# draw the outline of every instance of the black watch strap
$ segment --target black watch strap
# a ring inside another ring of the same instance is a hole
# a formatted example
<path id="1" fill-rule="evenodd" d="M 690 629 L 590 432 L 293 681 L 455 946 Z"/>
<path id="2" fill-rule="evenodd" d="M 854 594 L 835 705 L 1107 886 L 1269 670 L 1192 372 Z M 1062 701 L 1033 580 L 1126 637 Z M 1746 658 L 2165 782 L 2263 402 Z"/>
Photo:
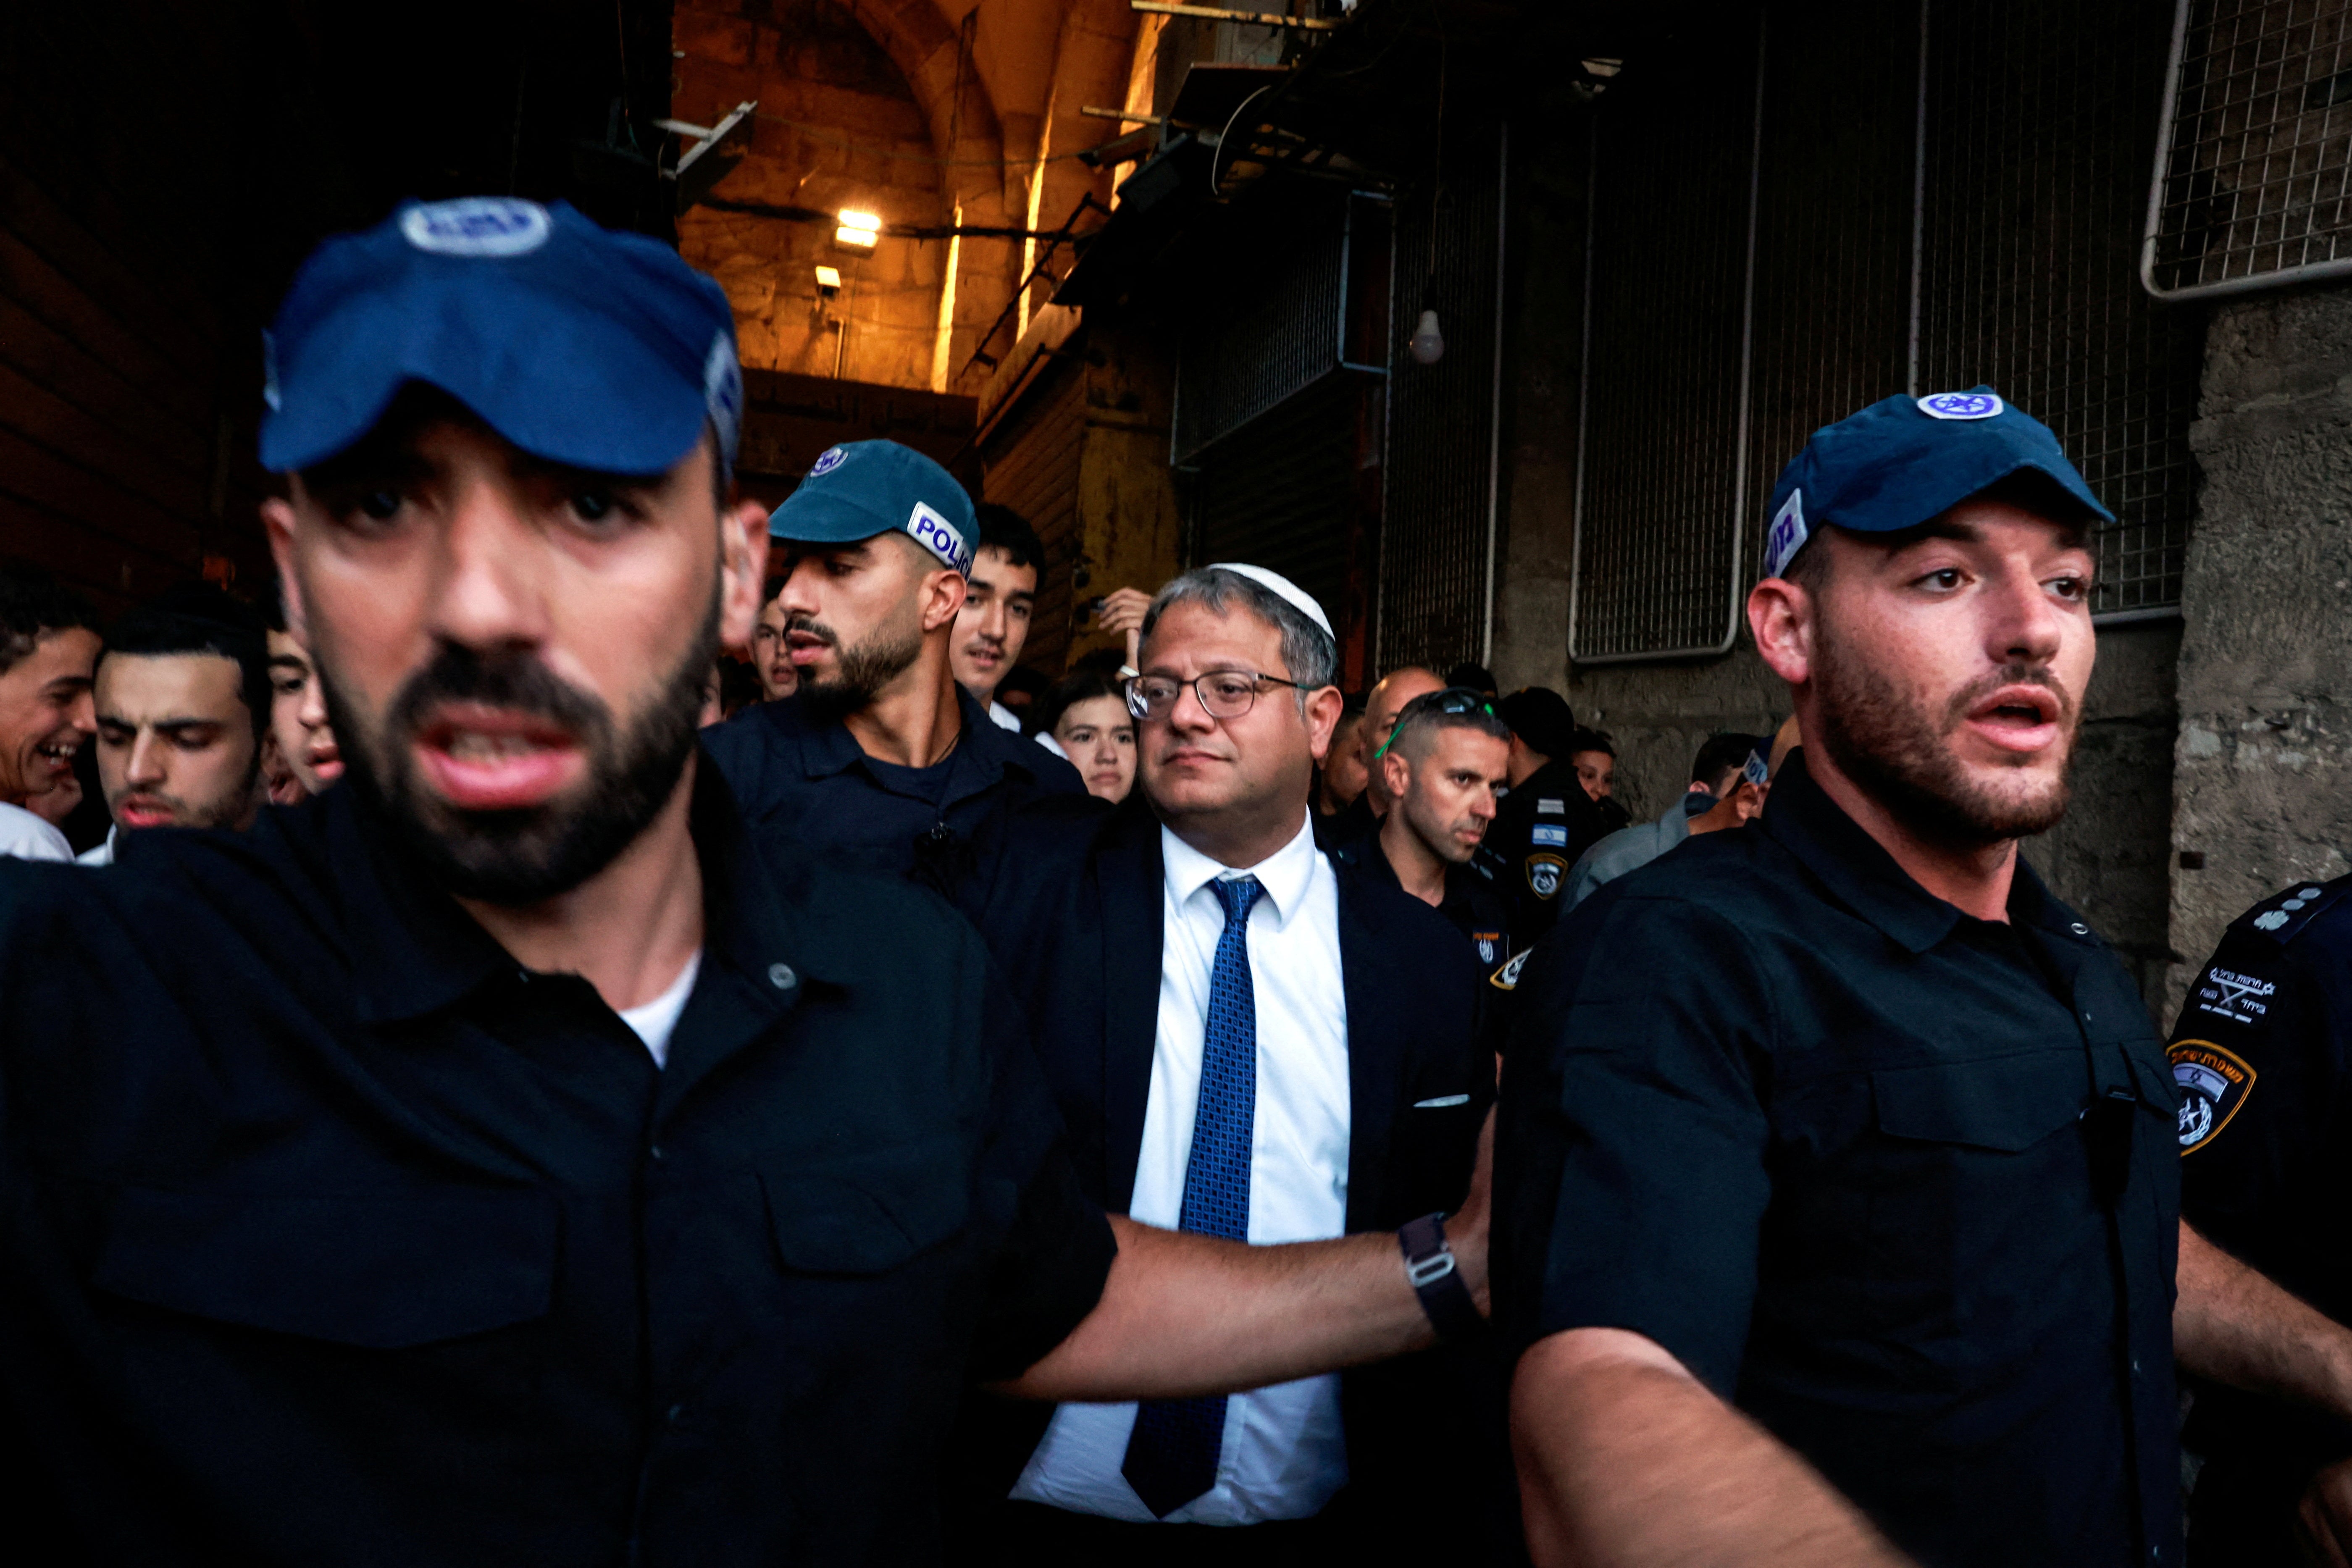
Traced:
<path id="1" fill-rule="evenodd" d="M 1475 1337 L 1486 1328 L 1444 1236 L 1443 1214 L 1430 1214 L 1409 1222 L 1397 1232 L 1408 1275 L 1424 1310 L 1443 1342 L 1456 1342 Z"/>

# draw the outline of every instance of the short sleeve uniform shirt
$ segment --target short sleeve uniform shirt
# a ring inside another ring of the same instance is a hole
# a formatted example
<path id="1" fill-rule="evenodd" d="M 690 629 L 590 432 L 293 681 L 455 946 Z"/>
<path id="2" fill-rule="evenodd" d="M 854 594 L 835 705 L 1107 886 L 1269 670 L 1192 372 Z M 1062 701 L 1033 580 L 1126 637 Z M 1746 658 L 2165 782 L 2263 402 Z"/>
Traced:
<path id="1" fill-rule="evenodd" d="M 1810 1460 L 1907 1552 L 1935 1568 L 2176 1563 L 2179 1511 L 2169 1319 L 2179 1197 L 2174 1100 L 2156 1036 L 2128 976 L 2107 949 L 2020 862 L 2006 923 L 1976 921 L 1924 891 L 1807 776 L 1798 753 L 1757 825 L 1700 838 L 1600 889 L 1538 950 L 1520 978 L 1498 1150 L 1497 1321 L 1513 1350 L 1573 1327 L 1618 1327 L 1647 1336 Z"/>
<path id="2" fill-rule="evenodd" d="M 583 979 L 524 970 L 433 884 L 350 784 L 239 835 L 149 831 L 128 866 L 0 868 L 0 1496 L 18 1536 L 68 1542 L 90 1563 L 896 1564 L 940 1558 L 933 1469 L 962 1386 L 1033 1363 L 1092 1310 L 1114 1250 L 1107 1223 L 1076 1186 L 1043 1078 L 976 935 L 935 898 L 898 884 L 805 869 L 800 856 L 747 834 L 707 761 L 691 817 L 708 895 L 705 949 L 661 1066 Z"/>
<path id="3" fill-rule="evenodd" d="M 2184 1217 L 2210 1239 L 2339 1322 L 2352 1322 L 2352 1257 L 2344 1245 L 2344 1214 L 2352 1192 L 2352 877 L 2290 884 L 2236 921 L 2188 988 L 2168 1051 L 2179 1092 Z M 2191 1505 L 2191 1540 L 2219 1561 L 2298 1560 L 2292 1539 L 2294 1506 L 2315 1468 L 2352 1454 L 2352 1424 L 2237 1389 L 2200 1386 L 2185 1438 L 2203 1461 Z"/>

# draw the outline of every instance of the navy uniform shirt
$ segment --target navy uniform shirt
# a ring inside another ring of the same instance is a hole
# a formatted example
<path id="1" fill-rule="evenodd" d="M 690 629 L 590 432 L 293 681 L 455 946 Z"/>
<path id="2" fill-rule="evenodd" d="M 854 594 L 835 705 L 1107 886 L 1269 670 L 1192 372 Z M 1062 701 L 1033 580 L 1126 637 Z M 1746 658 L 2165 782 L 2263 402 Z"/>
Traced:
<path id="1" fill-rule="evenodd" d="M 53 1541 L 58 1560 L 106 1564 L 888 1565 L 940 1559 L 933 1470 L 961 1387 L 1030 1365 L 1092 1310 L 1114 1250 L 1107 1222 L 1078 1189 L 1040 1070 L 977 936 L 932 896 L 896 883 L 808 870 L 745 832 L 708 767 L 691 816 L 710 921 L 698 976 L 669 1044 L 667 1070 L 582 978 L 526 971 L 420 872 L 351 784 L 243 834 L 143 833 L 115 869 L 0 867 L 0 1496 L 16 1538 Z"/>
<path id="2" fill-rule="evenodd" d="M 1447 865 L 1443 900 L 1435 908 L 1468 939 L 1484 972 L 1490 973 L 1510 956 L 1507 911 L 1487 868 L 1475 862 Z M 1402 890 L 1402 885 L 1376 834 L 1347 840 L 1328 852 L 1343 866 L 1357 866 L 1370 881 Z"/>
<path id="3" fill-rule="evenodd" d="M 2352 1207 L 2352 878 L 2293 883 L 2236 921 L 2189 986 L 2168 1052 L 2179 1097 L 2183 1216 L 2206 1237 L 2337 1321 L 2352 1323 L 2352 1249 L 2346 1246 L 2347 1214 Z M 2199 1386 L 2186 1439 L 2204 1461 L 2191 1500 L 2191 1539 L 2201 1561 L 2299 1562 L 2293 1540 L 2294 1507 L 2315 1468 L 2352 1453 L 2352 1425 L 2242 1390 Z"/>
<path id="4" fill-rule="evenodd" d="M 1925 891 L 1808 777 L 1798 752 L 1748 829 L 1706 836 L 1600 889 L 1533 953 L 1518 985 L 1497 1152 L 1496 1318 L 1511 1350 L 1579 1326 L 1619 1327 L 1648 1337 L 1809 1460 L 1905 1550 L 1933 1568 L 2105 1567 L 2179 1562 L 2179 1479 L 2170 1323 L 2179 1199 L 2174 1100 L 2160 1046 L 2129 976 L 2108 949 L 2020 860 L 2004 924 L 1975 920 Z"/>
<path id="5" fill-rule="evenodd" d="M 1570 869 L 1584 852 L 1610 830 L 1597 805 L 1583 788 L 1570 761 L 1549 761 L 1504 797 L 1479 852 L 1479 859 L 1508 902 L 1513 949 L 1529 948 L 1554 925 L 1566 900 Z"/>
<path id="6" fill-rule="evenodd" d="M 703 732 L 704 744 L 722 770 L 750 823 L 776 829 L 850 866 L 884 875 L 916 878 L 961 901 L 978 867 L 1002 863 L 989 846 L 1004 811 L 1023 809 L 1042 799 L 1080 821 L 1095 814 L 1076 770 L 1030 739 L 1003 729 L 959 686 L 961 736 L 946 757 L 928 769 L 906 768 L 868 757 L 844 723 L 814 721 L 799 697 L 757 705 Z"/>

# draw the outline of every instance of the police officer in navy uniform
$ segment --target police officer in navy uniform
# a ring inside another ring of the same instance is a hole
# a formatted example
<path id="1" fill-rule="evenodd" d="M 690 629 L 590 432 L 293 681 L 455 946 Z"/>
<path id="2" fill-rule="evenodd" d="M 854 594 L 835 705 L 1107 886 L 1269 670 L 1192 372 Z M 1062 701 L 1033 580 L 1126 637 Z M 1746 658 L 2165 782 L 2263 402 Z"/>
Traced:
<path id="1" fill-rule="evenodd" d="M 1187 1399 L 1354 1366 L 1434 1342 L 1406 1249 L 1391 1233 L 1266 1249 L 1109 1220 L 1085 1195 L 1018 1009 L 973 931 L 927 892 L 819 866 L 803 845 L 751 826 L 696 741 L 702 686 L 716 648 L 751 632 L 764 574 L 762 509 L 728 500 L 740 382 L 727 299 L 663 245 L 527 201 L 409 204 L 376 230 L 330 241 L 303 268 L 276 321 L 261 458 L 289 486 L 264 511 L 293 622 L 315 658 L 349 772 L 341 787 L 242 833 L 157 833 L 113 868 L 0 866 L 0 1510 L 45 1560 L 120 1564 L 900 1564 L 941 1559 L 937 1468 L 960 1391 L 975 1379 L 1036 1400 Z M 1448 1235 L 1461 1289 L 1483 1286 L 1483 1201 L 1475 1189 Z"/>
<path id="2" fill-rule="evenodd" d="M 2337 1322 L 2352 1322 L 2352 1250 L 2345 1243 L 2345 1218 L 2352 1201 L 2352 877 L 2294 882 L 2237 920 L 2190 984 L 2168 1050 L 2179 1106 L 2183 1215 L 2210 1240 Z M 2183 1440 L 2202 1461 L 2190 1499 L 2189 1557 L 2197 1568 L 2298 1563 L 2298 1504 L 2318 1472 L 2352 1456 L 2352 1424 L 2303 1405 L 2217 1385 L 2199 1384 Z M 2343 1562 L 2352 1532 L 2328 1508 L 2332 1488 L 2322 1486 L 2303 1528 L 2321 1562 Z"/>
<path id="3" fill-rule="evenodd" d="M 1558 920 L 1571 868 L 1588 848 L 1610 831 L 1609 823 L 1577 775 L 1571 754 L 1577 729 L 1567 701 L 1548 688 L 1528 687 L 1499 700 L 1494 710 L 1513 733 L 1508 763 L 1510 785 L 1476 858 L 1509 903 L 1511 946 L 1515 951 L 1530 948 Z"/>
<path id="4" fill-rule="evenodd" d="M 1512 1410 L 1530 1545 L 1538 1563 L 2162 1566 L 2181 1556 L 2175 1362 L 2209 1375 L 2273 1380 L 2283 1391 L 2352 1415 L 2352 1338 L 2180 1226 L 2172 1076 L 2129 973 L 2020 857 L 2018 842 L 2063 816 L 2067 763 L 2095 658 L 2090 527 L 2107 517 L 2047 429 L 1985 390 L 1887 399 L 1816 433 L 1781 477 L 1748 620 L 1761 657 L 1790 687 L 1804 736 L 1748 830 L 1705 836 L 1599 889 L 1535 950 L 1520 979 L 1497 1142 L 1497 1324 L 1517 1358 Z"/>
<path id="5" fill-rule="evenodd" d="M 1066 761 L 1016 732 L 1002 730 L 953 679 L 950 649 L 979 537 L 975 510 L 964 489 L 937 462 L 895 442 L 876 439 L 829 447 L 768 524 L 784 560 L 777 602 L 800 685 L 792 700 L 758 705 L 709 735 L 707 743 L 752 822 L 774 826 L 865 870 L 920 879 L 973 913 L 991 898 L 990 877 L 1023 874 L 1024 858 L 1002 847 L 1010 817 L 1043 816 L 1047 840 L 1065 821 L 1076 835 L 1104 810 Z"/>

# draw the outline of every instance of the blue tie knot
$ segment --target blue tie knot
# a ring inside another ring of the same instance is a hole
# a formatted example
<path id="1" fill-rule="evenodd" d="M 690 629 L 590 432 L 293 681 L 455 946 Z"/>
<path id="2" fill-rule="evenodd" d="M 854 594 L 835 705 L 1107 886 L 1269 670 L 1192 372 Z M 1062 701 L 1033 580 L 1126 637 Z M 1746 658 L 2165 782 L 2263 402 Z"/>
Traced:
<path id="1" fill-rule="evenodd" d="M 1265 892 L 1263 886 L 1253 875 L 1235 879 L 1219 879 L 1213 884 L 1224 906 L 1228 927 L 1237 922 L 1245 923 L 1256 900 Z"/>

